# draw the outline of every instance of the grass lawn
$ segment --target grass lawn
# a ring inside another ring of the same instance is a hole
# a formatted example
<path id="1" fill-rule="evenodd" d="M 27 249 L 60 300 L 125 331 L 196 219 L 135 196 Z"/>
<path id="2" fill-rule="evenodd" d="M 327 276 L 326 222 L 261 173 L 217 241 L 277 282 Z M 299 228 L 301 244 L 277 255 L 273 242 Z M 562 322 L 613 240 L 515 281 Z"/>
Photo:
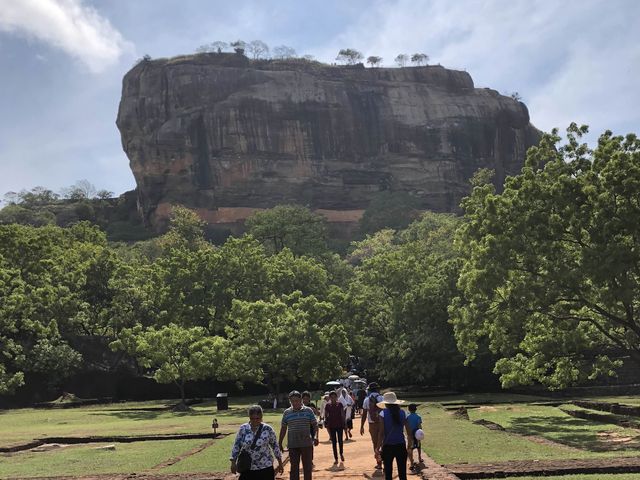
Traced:
<path id="1" fill-rule="evenodd" d="M 169 459 L 191 450 L 204 443 L 206 440 L 179 440 L 177 441 L 159 441 L 139 442 L 124 444 L 115 444 L 115 450 L 100 450 L 96 449 L 100 444 L 88 444 L 66 447 L 46 452 L 23 452 L 0 456 L 0 478 L 21 478 L 37 476 L 84 475 L 91 473 L 141 472 L 149 469 Z"/>
<path id="2" fill-rule="evenodd" d="M 637 431 L 611 425 L 574 418 L 562 412 L 559 408 L 530 404 L 546 400 L 545 398 L 495 394 L 452 396 L 424 399 L 418 411 L 422 416 L 427 437 L 423 443 L 423 449 L 439 463 L 465 463 L 518 460 L 585 458 L 638 455 Z M 485 402 L 485 406 L 468 410 L 470 421 L 457 419 L 450 413 L 442 409 L 440 405 L 480 405 Z M 471 422 L 478 419 L 484 419 L 498 423 L 506 428 L 506 432 L 491 430 Z M 523 435 L 532 435 L 560 443 L 561 445 L 536 443 L 511 432 Z M 563 445 L 577 449 L 566 449 Z"/>
<path id="3" fill-rule="evenodd" d="M 535 404 L 545 398 L 518 395 L 480 394 L 410 399 L 420 404 L 419 409 L 427 436 L 423 444 L 424 451 L 439 463 L 470 463 L 495 461 L 591 458 L 639 454 L 640 438 L 635 430 L 571 417 L 556 407 Z M 0 411 L 0 446 L 48 436 L 131 435 L 157 433 L 209 433 L 212 418 L 217 418 L 222 432 L 231 434 L 213 443 L 210 447 L 160 471 L 166 473 L 227 471 L 230 449 L 239 425 L 247 421 L 247 407 L 257 401 L 257 397 L 230 398 L 230 410 L 217 413 L 214 402 L 194 406 L 192 411 L 176 413 L 168 410 L 147 410 L 168 405 L 165 401 L 127 403 L 54 410 L 24 409 Z M 65 447 L 47 452 L 25 452 L 0 456 L 0 478 L 46 475 L 76 475 L 88 473 L 131 473 L 144 471 L 202 445 L 206 440 L 150 441 L 125 444 L 117 442 L 115 451 L 96 450 L 97 443 Z M 459 420 L 441 407 L 447 405 L 484 405 L 467 411 L 471 420 L 483 419 L 500 423 L 508 432 L 490 430 L 466 420 Z M 562 476 L 563 480 L 587 479 L 640 480 L 640 474 L 586 475 Z M 282 412 L 278 411 L 265 411 L 264 420 L 278 430 Z M 536 443 L 522 436 L 528 435 L 556 442 Z M 565 404 L 565 408 L 579 408 Z"/>
<path id="4" fill-rule="evenodd" d="M 563 412 L 559 408 L 547 406 L 517 405 L 503 405 L 501 406 L 490 406 L 469 410 L 469 416 L 471 420 L 484 419 L 498 423 L 511 432 L 542 437 L 568 446 L 582 449 L 586 457 L 638 455 L 639 440 L 632 440 L 639 436 L 636 430 L 628 429 L 614 425 L 575 418 Z M 572 458 L 581 458 L 576 456 L 571 451 Z M 563 408 L 578 408 L 571 406 L 563 406 Z"/>
<path id="5" fill-rule="evenodd" d="M 130 435 L 173 433 L 211 433 L 211 422 L 214 417 L 218 419 L 221 432 L 236 432 L 239 425 L 247 421 L 246 408 L 260 398 L 256 397 L 243 397 L 230 399 L 230 410 L 217 413 L 214 401 L 194 406 L 190 412 L 173 412 L 169 410 L 146 411 L 141 409 L 167 406 L 166 401 L 115 404 L 98 406 L 90 406 L 66 409 L 30 409 L 0 410 L 0 447 L 46 436 Z M 265 421 L 271 423 L 281 420 L 281 411 L 265 411 Z"/>
<path id="6" fill-rule="evenodd" d="M 208 448 L 181 461 L 171 466 L 161 470 L 162 473 L 210 472 L 214 471 L 221 472 L 228 471 L 230 466 L 229 458 L 234 440 L 236 435 L 230 435 L 208 447 Z"/>

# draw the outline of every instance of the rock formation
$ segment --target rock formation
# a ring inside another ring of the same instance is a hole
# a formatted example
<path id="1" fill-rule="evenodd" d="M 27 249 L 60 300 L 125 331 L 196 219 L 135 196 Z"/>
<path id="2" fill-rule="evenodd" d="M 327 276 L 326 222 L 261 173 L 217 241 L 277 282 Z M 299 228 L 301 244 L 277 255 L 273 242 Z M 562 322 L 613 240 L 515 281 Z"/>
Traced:
<path id="1" fill-rule="evenodd" d="M 476 89 L 469 74 L 436 66 L 397 68 L 368 68 L 324 65 L 300 60 L 278 61 L 251 61 L 237 54 L 205 54 L 140 62 L 124 78 L 117 123 L 136 180 L 140 207 L 146 221 L 160 227 L 174 203 L 197 209 L 211 223 L 231 224 L 242 220 L 256 210 L 284 203 L 301 203 L 324 214 L 333 222 L 356 222 L 376 192 L 381 190 L 406 191 L 420 199 L 423 208 L 436 211 L 457 212 L 460 199 L 470 190 L 468 180 L 479 167 L 494 168 L 496 185 L 501 185 L 506 175 L 517 173 L 523 164 L 526 150 L 539 140 L 539 132 L 530 124 L 526 105 L 489 89 Z"/>

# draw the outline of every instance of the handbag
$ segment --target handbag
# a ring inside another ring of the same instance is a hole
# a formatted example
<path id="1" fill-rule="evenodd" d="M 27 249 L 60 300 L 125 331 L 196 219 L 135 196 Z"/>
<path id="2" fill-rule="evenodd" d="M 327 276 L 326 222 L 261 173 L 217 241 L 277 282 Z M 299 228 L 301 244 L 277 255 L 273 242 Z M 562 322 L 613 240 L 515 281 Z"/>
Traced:
<path id="1" fill-rule="evenodd" d="M 244 447 L 239 454 L 236 460 L 236 468 L 239 473 L 245 473 L 250 471 L 252 464 L 252 460 L 250 452 Z M 259 437 L 260 437 L 263 426 L 261 423 L 255 435 L 252 443 L 250 448 L 251 450 L 255 449 L 256 444 Z"/>

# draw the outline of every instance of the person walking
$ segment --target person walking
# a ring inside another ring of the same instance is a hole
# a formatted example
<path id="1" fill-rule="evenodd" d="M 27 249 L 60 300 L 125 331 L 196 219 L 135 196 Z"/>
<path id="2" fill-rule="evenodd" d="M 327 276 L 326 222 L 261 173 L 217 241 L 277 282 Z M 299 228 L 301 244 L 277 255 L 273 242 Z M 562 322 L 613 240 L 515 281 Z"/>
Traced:
<path id="1" fill-rule="evenodd" d="M 393 461 L 396 460 L 398 472 L 398 480 L 407 480 L 406 466 L 407 462 L 407 448 L 405 431 L 408 439 L 411 434 L 405 412 L 400 408 L 400 404 L 404 403 L 404 400 L 399 400 L 394 392 L 388 392 L 383 395 L 383 400 L 376 405 L 381 409 L 380 414 L 381 421 L 378 433 L 379 438 L 378 440 L 379 450 L 384 466 L 385 480 L 392 480 L 393 476 Z"/>
<path id="2" fill-rule="evenodd" d="M 302 394 L 302 402 L 304 406 L 311 408 L 313 412 L 316 417 L 316 421 L 318 421 L 318 410 L 315 404 L 311 402 L 311 393 L 308 391 L 303 391 Z M 319 428 L 320 424 L 318 422 L 317 428 L 314 429 L 313 425 L 310 426 L 310 435 L 315 439 L 317 438 L 319 441 Z M 312 467 L 314 466 L 313 461 L 313 454 L 314 452 L 312 448 Z M 315 431 L 315 436 L 313 435 Z"/>
<path id="3" fill-rule="evenodd" d="M 346 440 L 352 438 L 353 420 L 352 418 L 354 403 L 353 399 L 347 389 L 342 389 L 338 400 L 342 404 L 345 411 L 345 421 L 344 432 Z"/>
<path id="4" fill-rule="evenodd" d="M 378 393 L 379 389 L 379 385 L 373 381 L 368 387 L 368 394 L 363 403 L 361 421 L 360 434 L 364 436 L 364 426 L 367 421 L 373 447 L 374 455 L 376 462 L 376 469 L 382 469 L 382 461 L 379 452 L 379 427 L 381 423 L 381 420 L 379 416 L 380 410 L 377 405 L 383 400 L 383 396 Z"/>
<path id="5" fill-rule="evenodd" d="M 344 462 L 343 440 L 343 436 L 345 425 L 345 410 L 342 403 L 338 402 L 338 394 L 333 390 L 330 394 L 330 401 L 325 407 L 325 425 L 329 434 L 332 445 L 334 458 L 334 464 L 338 464 L 338 444 L 339 446 L 340 461 Z"/>
<path id="6" fill-rule="evenodd" d="M 409 428 L 410 434 L 408 438 L 408 451 L 410 463 L 410 470 L 413 472 L 419 472 L 422 463 L 421 446 L 421 439 L 416 436 L 416 432 L 422 429 L 422 418 L 417 412 L 417 404 L 413 403 L 408 405 L 409 414 L 407 417 L 407 423 Z M 414 462 L 413 450 L 417 450 L 417 462 Z"/>
<path id="7" fill-rule="evenodd" d="M 283 468 L 281 450 L 276 441 L 276 434 L 271 426 L 262 422 L 263 410 L 259 405 L 253 405 L 248 409 L 249 422 L 242 424 L 236 436 L 230 457 L 231 465 L 230 469 L 233 474 L 237 473 L 237 461 L 241 451 L 245 451 L 249 453 L 251 461 L 250 469 L 240 473 L 240 480 L 274 480 L 276 471 L 282 474 Z M 278 463 L 278 467 L 274 471 L 273 462 L 274 455 Z"/>
<path id="8" fill-rule="evenodd" d="M 283 450 L 283 442 L 286 435 L 290 461 L 290 480 L 299 480 L 300 476 L 300 461 L 302 461 L 304 480 L 312 480 L 312 471 L 313 447 L 318 445 L 318 440 L 317 423 L 315 415 L 312 409 L 303 405 L 301 393 L 295 390 L 289 393 L 289 399 L 291 406 L 284 411 L 279 438 L 279 444 L 280 450 Z"/>

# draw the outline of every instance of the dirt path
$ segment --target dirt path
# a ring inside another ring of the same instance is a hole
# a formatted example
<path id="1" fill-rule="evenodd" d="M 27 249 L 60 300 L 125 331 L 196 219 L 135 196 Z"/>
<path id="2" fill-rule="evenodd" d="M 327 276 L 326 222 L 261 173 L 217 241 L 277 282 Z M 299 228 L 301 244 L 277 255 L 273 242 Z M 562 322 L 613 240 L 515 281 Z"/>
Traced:
<path id="1" fill-rule="evenodd" d="M 344 443 L 344 451 L 345 461 L 334 464 L 332 447 L 326 429 L 320 430 L 320 443 L 314 452 L 314 467 L 313 478 L 323 480 L 336 478 L 342 480 L 360 480 L 364 479 L 375 480 L 384 480 L 384 474 L 382 470 L 376 470 L 371 440 L 368 431 L 362 437 L 359 433 L 359 422 L 358 428 L 354 430 L 353 438 Z M 423 458 L 427 466 L 422 472 L 422 480 L 453 480 L 457 478 L 431 460 L 423 452 Z M 289 469 L 287 465 L 284 475 L 277 477 L 287 480 L 289 476 Z M 408 478 L 421 479 L 418 475 L 410 474 Z M 394 479 L 398 478 L 394 467 Z"/>

